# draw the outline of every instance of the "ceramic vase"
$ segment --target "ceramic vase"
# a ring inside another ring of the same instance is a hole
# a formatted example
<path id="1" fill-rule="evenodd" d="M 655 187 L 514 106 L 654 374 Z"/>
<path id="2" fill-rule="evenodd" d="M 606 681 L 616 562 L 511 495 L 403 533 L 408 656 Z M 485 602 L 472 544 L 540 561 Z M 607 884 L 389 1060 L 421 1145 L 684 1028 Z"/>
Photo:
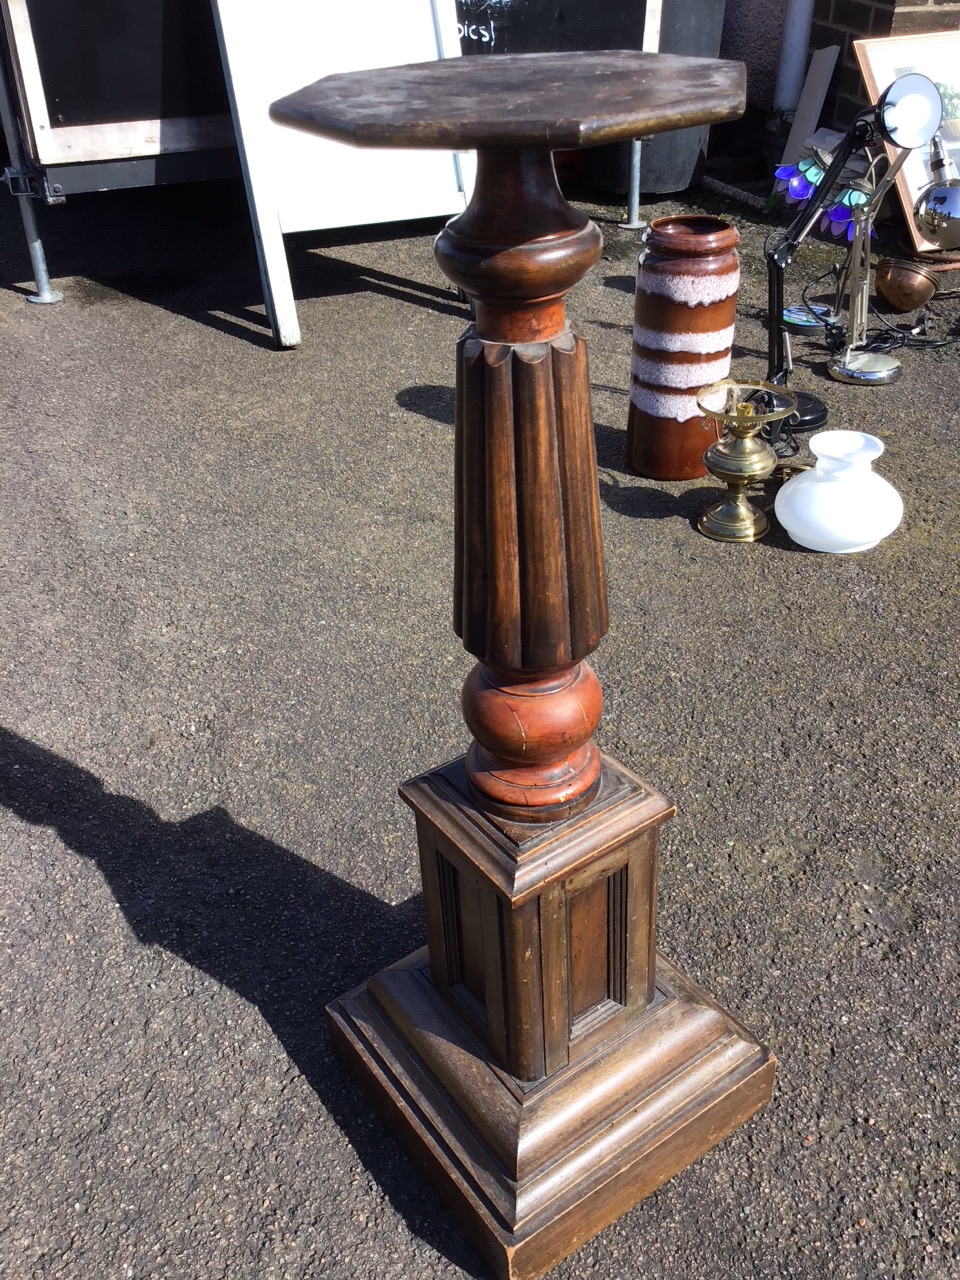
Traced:
<path id="1" fill-rule="evenodd" d="M 681 214 L 652 221 L 638 264 L 626 457 L 627 466 L 642 476 L 663 480 L 687 480 L 708 474 L 702 456 L 715 437 L 707 436 L 696 396 L 704 386 L 724 379 L 729 374 L 739 276 L 738 231 L 722 218 Z"/>
<path id="2" fill-rule="evenodd" d="M 842 554 L 868 550 L 896 529 L 903 516 L 903 503 L 896 489 L 886 480 L 872 471 L 872 463 L 883 453 L 884 445 L 877 437 L 856 431 L 830 430 L 811 436 L 810 447 L 817 460 L 815 467 L 796 475 L 783 485 L 775 499 L 775 514 L 794 542 L 813 550 Z"/>

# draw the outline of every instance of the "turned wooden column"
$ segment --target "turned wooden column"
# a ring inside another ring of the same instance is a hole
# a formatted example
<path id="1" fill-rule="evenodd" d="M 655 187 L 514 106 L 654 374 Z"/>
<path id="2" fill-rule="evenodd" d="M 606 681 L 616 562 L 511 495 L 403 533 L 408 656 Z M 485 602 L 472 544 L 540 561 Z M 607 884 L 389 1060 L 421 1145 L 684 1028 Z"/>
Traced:
<path id="1" fill-rule="evenodd" d="M 763 1046 L 655 949 L 658 829 L 675 810 L 667 799 L 597 748 L 593 736 L 603 710 L 599 682 L 586 661 L 607 630 L 607 609 L 586 345 L 566 314 L 565 295 L 601 256 L 601 233 L 558 190 L 550 152 L 729 118 L 743 111 L 743 68 L 735 63 L 615 51 L 460 60 L 329 77 L 273 105 L 275 119 L 359 145 L 476 148 L 479 168 L 471 204 L 437 237 L 436 254 L 445 274 L 475 300 L 476 321 L 458 341 L 455 475 L 454 630 L 477 663 L 463 685 L 462 708 L 472 741 L 465 755 L 400 786 L 417 824 L 427 945 L 328 1006 L 333 1041 L 371 1099 L 504 1280 L 533 1280 L 749 1117 L 769 1098 L 775 1062 Z"/>
<path id="2" fill-rule="evenodd" d="M 599 681 L 583 659 L 596 648 L 608 625 L 596 468 L 585 341 L 566 318 L 564 296 L 601 256 L 602 238 L 593 223 L 567 203 L 557 186 L 551 154 L 544 150 L 506 148 L 479 152 L 475 191 L 468 209 L 442 232 L 435 245 L 438 261 L 449 278 L 475 299 L 476 322 L 458 343 L 455 482 L 454 629 L 478 663 L 464 685 L 462 707 L 474 740 L 465 762 L 472 795 L 487 811 L 519 820 L 547 822 L 586 807 L 599 787 L 600 759 L 593 737 L 603 708 Z"/>

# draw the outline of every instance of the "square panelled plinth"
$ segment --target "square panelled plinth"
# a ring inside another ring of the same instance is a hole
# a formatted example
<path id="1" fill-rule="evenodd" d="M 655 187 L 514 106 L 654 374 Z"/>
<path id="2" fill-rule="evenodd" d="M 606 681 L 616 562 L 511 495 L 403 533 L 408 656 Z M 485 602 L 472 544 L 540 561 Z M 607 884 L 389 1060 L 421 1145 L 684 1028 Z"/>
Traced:
<path id="1" fill-rule="evenodd" d="M 469 796 L 462 760 L 402 785 L 401 794 L 416 814 L 429 958 L 433 982 L 501 1064 L 519 1079 L 536 1079 L 561 1069 L 639 1015 L 654 997 L 656 869 L 659 828 L 675 811 L 672 804 L 614 761 L 604 757 L 599 793 L 588 808 L 574 817 L 550 824 L 515 823 L 492 817 L 478 808 Z"/>
<path id="2" fill-rule="evenodd" d="M 507 1280 L 536 1278 L 731 1131 L 770 1098 L 775 1062 L 762 1045 L 655 950 L 656 837 L 674 806 L 619 765 L 605 758 L 599 794 L 581 815 L 550 825 L 512 824 L 486 816 L 469 799 L 461 761 L 405 784 L 400 792 L 416 812 L 429 946 L 335 1002 L 328 1009 L 336 1045 L 374 1103 L 460 1219 L 480 1251 Z"/>

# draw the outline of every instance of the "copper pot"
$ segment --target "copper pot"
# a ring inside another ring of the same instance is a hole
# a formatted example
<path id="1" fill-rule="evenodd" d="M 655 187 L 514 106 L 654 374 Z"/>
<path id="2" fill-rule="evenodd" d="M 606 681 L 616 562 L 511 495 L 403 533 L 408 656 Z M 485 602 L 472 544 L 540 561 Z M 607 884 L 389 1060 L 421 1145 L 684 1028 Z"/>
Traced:
<path id="1" fill-rule="evenodd" d="M 885 258 L 878 263 L 875 275 L 875 288 L 880 297 L 896 310 L 902 312 L 910 312 L 923 305 L 931 299 L 939 286 L 939 277 L 933 270 L 919 263 Z"/>

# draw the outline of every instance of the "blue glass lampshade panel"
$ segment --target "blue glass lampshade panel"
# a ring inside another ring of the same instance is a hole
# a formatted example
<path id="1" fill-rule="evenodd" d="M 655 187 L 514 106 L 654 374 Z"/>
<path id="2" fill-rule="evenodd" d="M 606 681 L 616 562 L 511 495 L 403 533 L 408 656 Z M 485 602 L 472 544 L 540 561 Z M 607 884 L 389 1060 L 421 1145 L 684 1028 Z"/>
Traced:
<path id="1" fill-rule="evenodd" d="M 845 232 L 848 241 L 852 240 L 854 233 L 854 210 L 868 204 L 873 193 L 861 188 L 847 186 L 840 191 L 834 203 L 826 211 L 821 219 L 820 225 L 821 233 L 829 229 L 832 235 L 838 237 Z M 875 237 L 872 226 L 869 233 Z"/>
<path id="2" fill-rule="evenodd" d="M 838 203 L 828 209 L 825 216 L 827 224 L 832 235 L 838 237 L 845 231 L 852 233 L 853 217 L 851 210 L 847 207 Z M 823 223 L 820 224 L 823 230 Z"/>
<path id="3" fill-rule="evenodd" d="M 816 189 L 815 184 L 810 182 L 802 173 L 798 173 L 789 180 L 787 186 L 787 199 L 793 202 L 801 202 L 807 199 Z"/>
<path id="4" fill-rule="evenodd" d="M 774 170 L 777 181 L 776 190 L 784 193 L 787 201 L 791 203 L 801 203 L 811 196 L 824 175 L 824 169 L 813 156 L 805 156 L 796 164 L 780 165 Z"/>

